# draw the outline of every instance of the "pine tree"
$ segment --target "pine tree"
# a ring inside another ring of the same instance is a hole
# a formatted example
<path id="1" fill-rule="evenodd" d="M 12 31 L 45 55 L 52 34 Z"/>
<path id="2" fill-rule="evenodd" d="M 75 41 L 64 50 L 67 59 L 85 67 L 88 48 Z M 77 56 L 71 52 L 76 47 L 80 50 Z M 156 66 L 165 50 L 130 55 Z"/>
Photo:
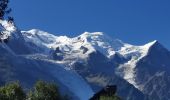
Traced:
<path id="1" fill-rule="evenodd" d="M 119 97 L 115 95 L 110 96 L 104 95 L 100 96 L 100 99 L 98 100 L 121 100 L 120 97 Z"/>
<path id="2" fill-rule="evenodd" d="M 3 19 L 4 17 L 5 12 L 6 14 L 6 8 L 7 10 L 9 1 L 7 0 L 0 0 L 0 19 Z"/>
<path id="3" fill-rule="evenodd" d="M 22 88 L 18 82 L 13 82 L 15 83 L 10 83 L 5 85 L 5 86 L 0 87 L 0 100 L 25 100 L 26 96 L 26 95 L 22 89 Z"/>
<path id="4" fill-rule="evenodd" d="M 34 90 L 29 92 L 31 93 L 28 94 L 27 100 L 62 100 L 61 97 L 61 96 L 59 92 L 58 87 L 54 84 L 41 81 L 38 81 L 35 85 Z"/>
<path id="5" fill-rule="evenodd" d="M 8 21 L 9 26 L 10 25 L 14 25 L 14 21 L 13 17 L 10 16 L 10 11 L 11 13 L 12 9 L 8 7 L 9 1 L 10 0 L 0 0 L 0 21 L 2 22 L 3 20 Z M 4 42 L 7 43 L 9 39 L 10 35 L 8 30 L 6 30 L 6 29 L 2 24 L 2 23 L 0 23 L 0 42 Z"/>
<path id="6" fill-rule="evenodd" d="M 5 15 L 9 16 L 8 17 L 7 16 L 8 20 L 9 21 L 13 21 L 13 17 L 10 16 L 9 15 L 12 10 L 12 9 L 8 7 L 9 1 L 10 0 L 0 0 L 0 18 L 1 20 L 5 18 Z"/>

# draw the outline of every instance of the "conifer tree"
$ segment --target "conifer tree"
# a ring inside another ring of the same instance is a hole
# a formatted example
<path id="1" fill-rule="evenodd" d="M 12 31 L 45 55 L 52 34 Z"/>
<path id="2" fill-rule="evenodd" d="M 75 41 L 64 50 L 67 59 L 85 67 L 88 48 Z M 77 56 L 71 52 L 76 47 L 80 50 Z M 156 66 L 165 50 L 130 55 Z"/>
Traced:
<path id="1" fill-rule="evenodd" d="M 3 18 L 4 20 L 6 15 L 8 19 L 8 21 L 13 21 L 13 17 L 9 16 L 9 15 L 12 10 L 12 9 L 8 7 L 9 1 L 10 0 L 0 0 L 0 17 L 1 21 Z"/>
<path id="2" fill-rule="evenodd" d="M 0 100 L 25 100 L 26 96 L 26 95 L 22 89 L 22 88 L 18 82 L 13 82 L 15 83 L 9 83 L 4 86 L 0 87 Z"/>
<path id="3" fill-rule="evenodd" d="M 62 100 L 62 99 L 57 86 L 55 84 L 49 83 L 42 81 L 38 81 L 35 85 L 34 89 L 32 92 L 31 90 L 28 96 L 28 100 Z"/>

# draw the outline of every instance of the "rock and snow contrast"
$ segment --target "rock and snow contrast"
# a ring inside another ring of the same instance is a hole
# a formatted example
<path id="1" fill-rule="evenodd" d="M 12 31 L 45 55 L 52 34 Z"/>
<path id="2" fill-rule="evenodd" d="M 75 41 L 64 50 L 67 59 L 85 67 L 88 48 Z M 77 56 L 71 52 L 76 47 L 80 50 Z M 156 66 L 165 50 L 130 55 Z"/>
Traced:
<path id="1" fill-rule="evenodd" d="M 169 100 L 170 86 L 169 88 L 170 78 L 170 72 L 169 74 L 170 66 L 170 52 L 165 48 L 157 41 L 154 41 L 141 46 L 137 46 L 122 42 L 122 41 L 117 39 L 113 39 L 105 34 L 101 32 L 86 32 L 76 37 L 72 38 L 65 36 L 57 36 L 37 29 L 33 29 L 29 31 L 20 31 L 14 24 L 7 21 L 2 21 L 1 19 L 0 23 L 1 27 L 0 28 L 1 33 L 4 33 L 0 37 L 1 41 L 0 46 L 0 83 L 7 82 L 13 80 L 20 80 L 22 84 L 26 87 L 31 87 L 34 82 L 39 79 L 47 80 L 48 81 L 53 80 L 62 87 L 61 90 L 65 93 L 71 94 L 74 100 L 88 100 L 93 94 L 106 85 L 113 84 L 118 86 L 118 94 L 125 100 Z M 5 39 L 8 39 L 8 42 L 4 42 Z"/>

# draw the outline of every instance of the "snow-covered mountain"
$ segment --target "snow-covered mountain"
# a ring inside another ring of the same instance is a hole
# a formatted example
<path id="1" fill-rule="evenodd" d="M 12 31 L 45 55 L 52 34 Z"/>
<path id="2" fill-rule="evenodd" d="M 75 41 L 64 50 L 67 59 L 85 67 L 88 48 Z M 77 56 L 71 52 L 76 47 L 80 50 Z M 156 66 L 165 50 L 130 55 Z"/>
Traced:
<path id="1" fill-rule="evenodd" d="M 170 100 L 170 87 L 168 86 L 170 82 L 170 75 L 169 71 L 170 61 L 170 52 L 165 48 L 156 40 L 147 44 L 141 46 L 137 46 L 122 42 L 122 41 L 117 39 L 113 39 L 105 34 L 100 32 L 96 32 L 92 33 L 86 32 L 76 37 L 72 38 L 65 36 L 56 36 L 52 34 L 39 30 L 35 29 L 28 31 L 21 31 L 17 28 L 13 24 L 6 21 L 1 21 L 1 32 L 4 33 L 1 39 L 0 48 L 0 75 L 1 83 L 6 82 L 12 80 L 20 80 L 25 87 L 30 87 L 37 79 L 52 80 L 56 81 L 62 88 L 61 90 L 65 93 L 72 94 L 74 99 L 81 100 L 88 100 L 93 94 L 103 87 L 109 84 L 114 84 L 118 86 L 118 93 L 123 99 L 128 100 Z M 2 40 L 9 38 L 7 43 Z"/>

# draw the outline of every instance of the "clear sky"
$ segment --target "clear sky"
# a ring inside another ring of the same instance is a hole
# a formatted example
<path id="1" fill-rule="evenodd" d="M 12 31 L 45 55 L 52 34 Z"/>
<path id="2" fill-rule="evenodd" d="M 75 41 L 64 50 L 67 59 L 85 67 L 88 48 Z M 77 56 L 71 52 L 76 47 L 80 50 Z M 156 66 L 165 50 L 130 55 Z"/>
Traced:
<path id="1" fill-rule="evenodd" d="M 13 10 L 12 14 L 14 17 L 18 27 L 22 30 L 28 30 L 34 28 L 39 29 L 58 35 L 67 35 L 73 37 L 81 34 L 86 31 L 90 32 L 94 32 L 98 31 L 103 32 L 109 35 L 114 38 L 119 38 L 125 42 L 138 45 L 146 43 L 153 40 L 157 40 L 170 50 L 170 0 L 11 0 L 10 6 L 11 6 Z"/>

